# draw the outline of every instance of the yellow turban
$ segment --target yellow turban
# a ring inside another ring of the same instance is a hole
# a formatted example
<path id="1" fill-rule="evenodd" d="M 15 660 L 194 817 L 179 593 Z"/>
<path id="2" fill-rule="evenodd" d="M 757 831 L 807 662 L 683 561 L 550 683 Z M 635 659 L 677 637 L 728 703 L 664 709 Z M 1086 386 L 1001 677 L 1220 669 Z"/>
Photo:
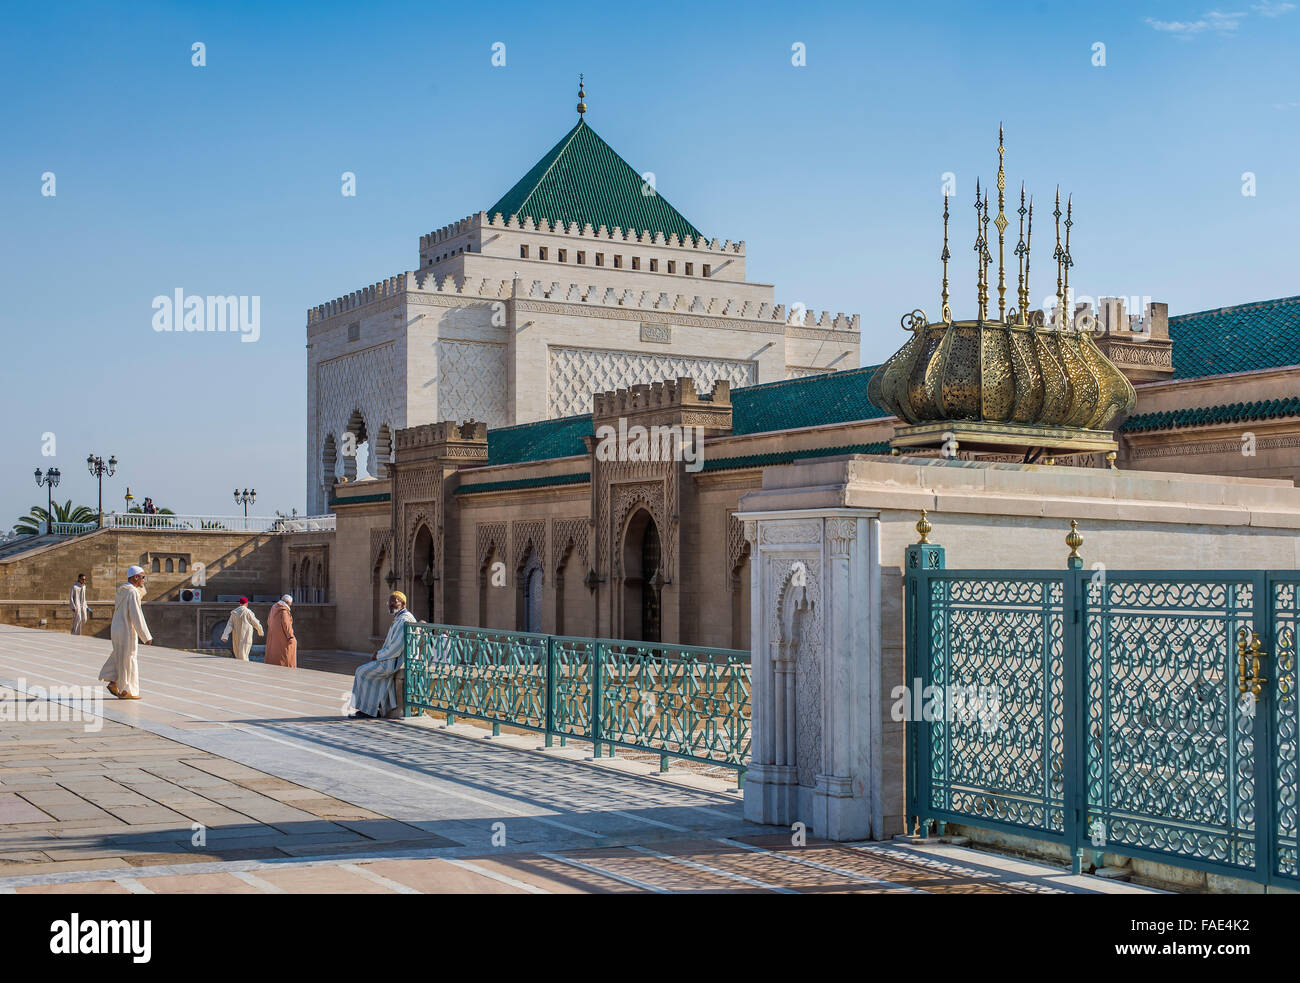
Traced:
<path id="1" fill-rule="evenodd" d="M 398 599 L 403 605 L 407 604 L 407 600 L 406 596 L 403 592 L 399 591 L 393 591 L 390 596 Z"/>

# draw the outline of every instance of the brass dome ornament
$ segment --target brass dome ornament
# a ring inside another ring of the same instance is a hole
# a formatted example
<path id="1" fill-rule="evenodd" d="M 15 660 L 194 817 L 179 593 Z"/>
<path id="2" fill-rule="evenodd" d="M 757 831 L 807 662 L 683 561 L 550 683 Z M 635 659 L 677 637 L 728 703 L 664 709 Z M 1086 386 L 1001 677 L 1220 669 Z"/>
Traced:
<path id="1" fill-rule="evenodd" d="M 1049 323 L 1042 310 L 1031 311 L 1029 279 L 1032 240 L 1033 200 L 1021 185 L 1018 242 L 1013 252 L 1019 272 L 1014 306 L 1005 308 L 1005 180 L 1003 135 L 999 130 L 996 227 L 998 235 L 998 319 L 989 317 L 989 212 L 992 189 L 976 188 L 977 319 L 954 322 L 948 302 L 948 195 L 944 201 L 940 320 L 932 323 L 920 308 L 903 317 L 901 324 L 913 336 L 873 374 L 868 386 L 868 400 L 901 420 L 891 443 L 892 449 L 952 447 L 1001 454 L 1023 451 L 1025 463 L 1075 454 L 1101 452 L 1112 465 L 1118 446 L 1108 424 L 1136 408 L 1135 388 L 1093 342 L 1096 320 L 1084 311 L 1077 318 L 1067 312 L 1070 296 L 1072 197 L 1062 214 L 1058 188 L 1055 203 L 1057 283 L 1056 305 Z M 1061 215 L 1065 216 L 1064 242 L 1061 236 Z"/>

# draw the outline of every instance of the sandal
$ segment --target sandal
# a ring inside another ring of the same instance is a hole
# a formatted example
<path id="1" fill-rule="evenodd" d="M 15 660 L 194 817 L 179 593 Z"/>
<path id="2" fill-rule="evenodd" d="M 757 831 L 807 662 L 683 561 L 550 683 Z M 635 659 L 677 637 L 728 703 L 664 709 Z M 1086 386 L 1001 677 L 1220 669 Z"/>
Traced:
<path id="1" fill-rule="evenodd" d="M 121 698 L 121 694 L 116 687 L 115 682 L 109 682 L 107 685 L 107 691 L 116 697 Z"/>

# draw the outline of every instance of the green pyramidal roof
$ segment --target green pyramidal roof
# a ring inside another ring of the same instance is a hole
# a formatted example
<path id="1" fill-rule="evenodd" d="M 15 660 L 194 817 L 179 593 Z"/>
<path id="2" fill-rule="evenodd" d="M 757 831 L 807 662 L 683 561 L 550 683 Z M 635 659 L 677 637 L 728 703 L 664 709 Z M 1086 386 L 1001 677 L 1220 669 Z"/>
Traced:
<path id="1" fill-rule="evenodd" d="M 487 215 L 531 217 L 535 222 L 545 218 L 550 224 L 576 222 L 580 228 L 589 222 L 594 230 L 604 227 L 660 233 L 667 239 L 675 233 L 680 241 L 688 235 L 697 240 L 703 235 L 658 193 L 643 194 L 643 178 L 580 118 L 578 123 L 501 198 L 488 210 Z"/>

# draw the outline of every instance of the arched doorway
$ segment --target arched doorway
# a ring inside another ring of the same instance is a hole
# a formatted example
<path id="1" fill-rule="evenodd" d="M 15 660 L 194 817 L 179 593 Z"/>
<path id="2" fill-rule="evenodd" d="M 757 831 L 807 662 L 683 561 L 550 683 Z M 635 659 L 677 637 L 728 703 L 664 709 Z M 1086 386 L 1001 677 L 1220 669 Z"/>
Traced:
<path id="1" fill-rule="evenodd" d="M 520 585 L 522 593 L 522 631 L 539 634 L 542 630 L 543 568 L 535 552 L 530 552 L 522 568 L 520 576 Z"/>
<path id="2" fill-rule="evenodd" d="M 624 633 L 637 640 L 657 642 L 661 640 L 662 550 L 659 529 L 648 511 L 642 508 L 630 520 L 624 537 L 623 564 L 623 588 L 624 602 L 622 623 Z"/>
<path id="3" fill-rule="evenodd" d="M 422 524 L 416 534 L 413 552 L 413 561 L 411 595 L 408 599 L 411 612 L 419 621 L 434 622 L 435 606 L 435 588 L 437 577 L 435 562 L 433 537 L 428 527 Z"/>

